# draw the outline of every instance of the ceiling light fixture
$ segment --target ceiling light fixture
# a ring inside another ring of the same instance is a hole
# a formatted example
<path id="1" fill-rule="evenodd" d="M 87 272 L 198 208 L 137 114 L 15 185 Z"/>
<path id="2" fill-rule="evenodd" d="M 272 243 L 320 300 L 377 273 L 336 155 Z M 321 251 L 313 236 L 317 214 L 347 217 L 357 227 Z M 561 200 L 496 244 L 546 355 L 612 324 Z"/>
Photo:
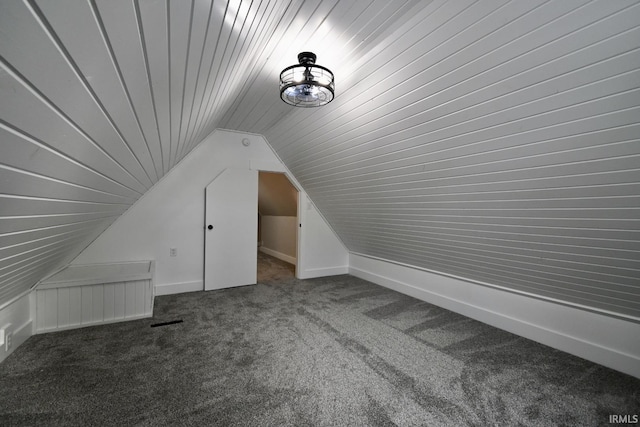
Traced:
<path id="1" fill-rule="evenodd" d="M 299 107 L 315 107 L 325 105 L 333 100 L 335 86 L 333 73 L 327 68 L 315 64 L 316 56 L 313 52 L 302 52 L 298 54 L 299 64 L 290 66 L 284 69 L 280 75 L 280 95 L 282 100 L 288 104 Z"/>

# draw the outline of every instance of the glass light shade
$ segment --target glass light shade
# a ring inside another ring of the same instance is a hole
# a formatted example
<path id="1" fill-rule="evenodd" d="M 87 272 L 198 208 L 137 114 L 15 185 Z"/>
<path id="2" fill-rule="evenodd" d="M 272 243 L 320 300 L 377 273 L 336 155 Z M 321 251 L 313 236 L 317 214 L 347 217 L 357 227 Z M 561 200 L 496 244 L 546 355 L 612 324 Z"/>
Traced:
<path id="1" fill-rule="evenodd" d="M 288 67 L 283 70 L 280 75 L 280 91 L 281 99 L 288 104 L 300 107 L 315 107 L 327 104 L 333 100 L 335 87 L 334 82 L 334 75 L 329 69 L 315 64 L 316 55 L 310 52 L 303 52 L 298 55 L 299 64 Z"/>

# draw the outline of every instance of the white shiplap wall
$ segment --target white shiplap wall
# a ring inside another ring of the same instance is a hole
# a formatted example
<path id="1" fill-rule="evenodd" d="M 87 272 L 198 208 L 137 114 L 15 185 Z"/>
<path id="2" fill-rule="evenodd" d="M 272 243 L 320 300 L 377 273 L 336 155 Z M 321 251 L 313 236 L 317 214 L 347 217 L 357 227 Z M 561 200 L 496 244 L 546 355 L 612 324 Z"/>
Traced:
<path id="1" fill-rule="evenodd" d="M 40 333 L 149 317 L 153 315 L 154 279 L 155 263 L 151 261 L 84 265 L 74 265 L 64 269 L 40 283 L 35 292 L 35 332 Z"/>
<path id="2" fill-rule="evenodd" d="M 283 121 L 257 123 L 251 130 L 263 132 L 352 252 L 379 257 L 518 291 L 637 318 L 640 314 L 640 10 L 639 2 L 498 2 L 436 2 L 432 3 L 393 25 L 374 44 L 376 48 L 355 58 L 355 75 L 337 80 L 338 96 L 334 103 L 316 112 L 294 111 Z"/>
<path id="3" fill-rule="evenodd" d="M 63 0 L 54 2 L 35 0 L 8 0 L 0 3 L 0 306 L 26 291 L 45 276 L 63 266 L 119 216 L 217 126 L 225 100 L 234 97 L 223 73 L 232 57 L 243 58 L 238 44 L 249 40 L 247 32 L 239 33 L 248 19 L 247 2 L 206 1 L 154 1 Z M 274 8 L 283 6 L 266 2 L 260 7 L 275 19 Z M 248 72 L 234 70 L 236 78 L 247 78 Z"/>
<path id="4" fill-rule="evenodd" d="M 212 130 L 219 127 L 264 134 L 351 251 L 629 317 L 640 318 L 640 3 L 636 1 L 436 1 L 328 0 L 184 0 L 9 0 L 0 2 L 0 307 L 69 260 L 172 168 Z M 296 109 L 281 103 L 277 91 L 277 73 L 308 49 L 337 74 L 335 101 L 320 109 Z"/>

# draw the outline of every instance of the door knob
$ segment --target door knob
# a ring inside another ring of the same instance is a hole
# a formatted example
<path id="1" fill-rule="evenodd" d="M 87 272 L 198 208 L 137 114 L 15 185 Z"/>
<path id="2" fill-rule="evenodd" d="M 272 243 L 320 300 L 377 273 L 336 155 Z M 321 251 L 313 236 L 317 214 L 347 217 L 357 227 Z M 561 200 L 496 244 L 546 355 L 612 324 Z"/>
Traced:
<path id="1" fill-rule="evenodd" d="M 208 230 L 212 230 L 213 229 L 213 225 L 209 225 L 207 226 Z"/>

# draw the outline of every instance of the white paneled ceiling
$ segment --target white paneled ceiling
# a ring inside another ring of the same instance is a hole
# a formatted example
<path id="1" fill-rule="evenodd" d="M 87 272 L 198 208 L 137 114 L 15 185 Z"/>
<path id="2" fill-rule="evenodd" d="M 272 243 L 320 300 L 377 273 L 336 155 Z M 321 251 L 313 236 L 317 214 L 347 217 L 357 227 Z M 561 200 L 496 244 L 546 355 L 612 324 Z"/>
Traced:
<path id="1" fill-rule="evenodd" d="M 0 5 L 0 305 L 32 287 L 39 279 L 68 262 L 214 129 L 221 128 L 264 134 L 351 251 L 622 316 L 640 318 L 640 1 L 545 1 L 231 0 L 5 0 Z M 298 109 L 285 105 L 278 96 L 278 73 L 307 49 L 336 74 L 336 100 L 320 109 Z"/>

